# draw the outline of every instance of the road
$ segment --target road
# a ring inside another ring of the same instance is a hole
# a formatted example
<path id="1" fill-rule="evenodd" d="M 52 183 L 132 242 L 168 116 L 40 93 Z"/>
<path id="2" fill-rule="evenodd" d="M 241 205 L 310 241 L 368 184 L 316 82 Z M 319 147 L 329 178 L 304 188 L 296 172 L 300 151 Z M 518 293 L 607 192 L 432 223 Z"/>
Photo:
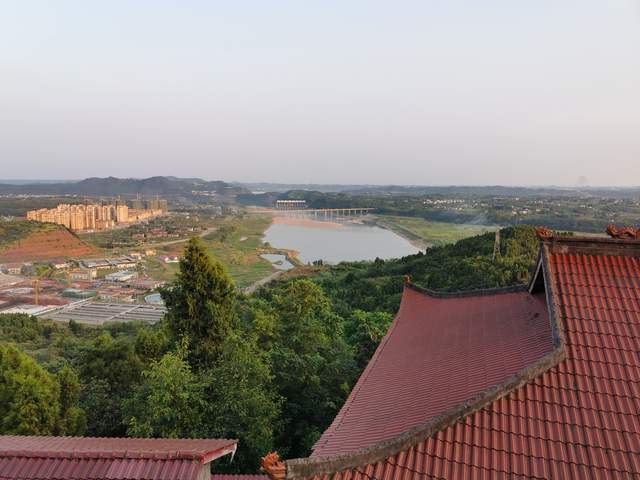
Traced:
<path id="1" fill-rule="evenodd" d="M 254 293 L 258 288 L 274 280 L 284 273 L 284 270 L 279 270 L 255 282 L 248 287 L 242 289 L 242 292 L 247 295 Z"/>
<path id="2" fill-rule="evenodd" d="M 145 245 L 147 247 L 151 247 L 151 248 L 165 246 L 182 243 L 188 241 L 191 237 L 180 239 L 175 240 L 149 244 Z M 199 237 L 204 237 L 216 231 L 219 227 L 211 227 L 197 235 Z"/>

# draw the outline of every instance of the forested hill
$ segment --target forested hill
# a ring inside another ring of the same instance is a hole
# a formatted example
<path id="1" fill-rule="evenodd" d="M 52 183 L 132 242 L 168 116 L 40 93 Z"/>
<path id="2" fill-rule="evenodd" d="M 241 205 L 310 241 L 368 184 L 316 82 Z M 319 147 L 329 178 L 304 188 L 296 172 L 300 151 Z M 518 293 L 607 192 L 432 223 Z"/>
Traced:
<path id="1" fill-rule="evenodd" d="M 143 179 L 109 177 L 105 178 L 89 178 L 76 182 L 52 183 L 39 183 L 22 185 L 8 184 L 0 184 L 0 194 L 35 194 L 58 195 L 133 195 L 139 193 L 145 195 L 177 195 L 190 194 L 193 190 L 212 191 L 220 193 L 238 193 L 244 191 L 241 187 L 236 186 L 220 181 L 208 181 L 200 179 L 183 179 L 175 177 L 157 176 Z"/>
<path id="2" fill-rule="evenodd" d="M 430 248 L 426 252 L 396 260 L 383 261 L 379 259 L 371 263 L 350 263 L 340 264 L 318 278 L 318 282 L 333 300 L 338 311 L 344 315 L 355 309 L 395 313 L 400 301 L 404 276 L 409 274 L 415 284 L 434 291 L 450 292 L 509 286 L 528 282 L 538 254 L 539 242 L 532 226 L 518 226 L 500 229 L 500 253 L 493 258 L 495 234 L 489 233 L 461 240 L 454 244 Z"/>

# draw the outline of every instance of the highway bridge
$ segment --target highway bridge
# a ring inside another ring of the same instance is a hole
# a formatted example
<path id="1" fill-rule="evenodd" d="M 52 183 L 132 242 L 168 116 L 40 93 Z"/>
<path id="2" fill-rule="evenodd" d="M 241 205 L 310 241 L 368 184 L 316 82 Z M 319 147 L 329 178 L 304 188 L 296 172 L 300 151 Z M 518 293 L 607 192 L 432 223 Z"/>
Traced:
<path id="1" fill-rule="evenodd" d="M 308 216 L 329 218 L 361 215 L 365 215 L 375 210 L 373 208 L 349 207 L 351 208 L 318 208 L 290 209 L 264 209 L 256 210 L 256 213 L 266 213 L 275 215 L 292 216 Z"/>

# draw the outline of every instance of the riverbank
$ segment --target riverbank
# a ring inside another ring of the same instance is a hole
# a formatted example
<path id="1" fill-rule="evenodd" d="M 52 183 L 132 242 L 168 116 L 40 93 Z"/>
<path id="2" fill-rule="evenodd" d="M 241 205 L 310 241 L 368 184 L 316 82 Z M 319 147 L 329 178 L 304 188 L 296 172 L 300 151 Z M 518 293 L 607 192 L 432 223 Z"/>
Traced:
<path id="1" fill-rule="evenodd" d="M 278 224 L 310 228 L 325 229 L 339 229 L 344 228 L 345 224 L 333 221 L 325 221 L 317 220 L 307 217 L 273 216 L 273 224 Z"/>
<path id="2" fill-rule="evenodd" d="M 378 218 L 367 219 L 367 224 L 374 225 L 387 230 L 391 231 L 397 235 L 408 241 L 411 245 L 420 250 L 424 250 L 433 246 L 433 244 L 426 243 L 421 237 L 409 230 L 395 223 Z"/>
<path id="3" fill-rule="evenodd" d="M 495 231 L 498 227 L 492 226 L 469 224 L 460 224 L 430 221 L 420 218 L 410 217 L 388 216 L 379 215 L 367 220 L 367 222 L 392 231 L 405 239 L 417 248 L 422 249 L 454 243 L 462 239 L 477 235 L 490 231 Z"/>

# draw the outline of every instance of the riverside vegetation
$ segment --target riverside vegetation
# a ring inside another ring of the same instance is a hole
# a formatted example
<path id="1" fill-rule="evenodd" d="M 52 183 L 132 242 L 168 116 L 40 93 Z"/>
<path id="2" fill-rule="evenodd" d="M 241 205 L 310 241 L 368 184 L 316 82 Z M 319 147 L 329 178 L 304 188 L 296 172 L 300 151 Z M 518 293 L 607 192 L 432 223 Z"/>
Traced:
<path id="1" fill-rule="evenodd" d="M 200 238 L 188 241 L 175 279 L 161 292 L 169 311 L 164 321 L 156 325 L 114 324 L 97 327 L 56 323 L 22 315 L 0 315 L 0 433 L 17 434 L 170 437 L 223 437 L 240 439 L 235 462 L 216 466 L 217 471 L 257 471 L 257 458 L 274 449 L 287 458 L 306 455 L 336 414 L 388 328 L 401 299 L 403 276 L 411 274 L 415 283 L 430 289 L 448 291 L 505 286 L 528 281 L 539 246 L 532 227 L 514 227 L 501 230 L 502 242 L 497 256 L 493 258 L 494 234 L 488 233 L 396 260 L 340 264 L 305 278 L 290 278 L 264 287 L 250 297 L 239 295 L 224 265 L 210 254 Z"/>

